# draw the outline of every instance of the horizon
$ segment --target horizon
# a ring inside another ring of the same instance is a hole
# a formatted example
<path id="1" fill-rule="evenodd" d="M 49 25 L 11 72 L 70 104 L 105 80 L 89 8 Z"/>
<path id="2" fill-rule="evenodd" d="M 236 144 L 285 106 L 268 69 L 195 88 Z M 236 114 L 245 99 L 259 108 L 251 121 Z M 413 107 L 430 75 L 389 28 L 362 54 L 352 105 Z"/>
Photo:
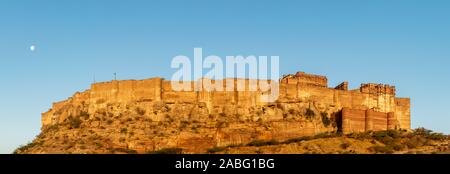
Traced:
<path id="1" fill-rule="evenodd" d="M 294 73 L 298 71 L 326 76 L 328 80 L 328 86 L 334 86 L 348 80 L 351 89 L 357 89 L 363 83 L 389 84 L 396 87 L 398 97 L 411 98 L 411 128 L 421 127 L 449 134 L 450 112 L 445 109 L 450 95 L 448 91 L 450 70 L 447 66 L 450 62 L 450 14 L 448 1 L 432 1 L 437 3 L 418 1 L 358 1 L 350 0 L 337 2 L 331 1 L 287 1 L 279 2 L 261 1 L 257 3 L 234 1 L 221 2 L 195 1 L 134 1 L 130 2 L 110 1 L 41 1 L 19 0 L 0 3 L 0 19 L 3 23 L 0 29 L 0 55 L 2 62 L 0 70 L 3 84 L 0 88 L 0 106 L 0 153 L 11 153 L 16 148 L 31 141 L 41 130 L 41 114 L 51 108 L 53 102 L 65 100 L 76 92 L 88 89 L 93 82 L 160 77 L 169 79 L 176 70 L 170 67 L 172 58 L 178 55 L 193 56 L 193 48 L 202 47 L 205 55 L 215 55 L 222 57 L 229 55 L 253 55 L 280 56 L 280 75 Z"/>

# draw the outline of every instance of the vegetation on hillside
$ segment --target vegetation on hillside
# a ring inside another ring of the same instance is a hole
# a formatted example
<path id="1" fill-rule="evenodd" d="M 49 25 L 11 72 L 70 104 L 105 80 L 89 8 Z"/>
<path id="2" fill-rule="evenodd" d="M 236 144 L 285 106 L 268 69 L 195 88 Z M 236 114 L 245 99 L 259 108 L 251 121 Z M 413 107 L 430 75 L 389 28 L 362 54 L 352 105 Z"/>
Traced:
<path id="1" fill-rule="evenodd" d="M 270 149 L 269 146 L 280 148 L 284 147 L 284 146 L 296 143 L 304 143 L 316 141 L 320 144 L 326 142 L 330 139 L 337 138 L 341 141 L 348 140 L 355 140 L 353 141 L 347 141 L 335 145 L 341 149 L 336 152 L 324 152 L 327 153 L 358 153 L 354 150 L 349 150 L 349 147 L 355 146 L 350 142 L 371 142 L 368 144 L 373 144 L 363 149 L 359 149 L 359 151 L 368 151 L 365 153 L 381 154 L 404 153 L 412 153 L 412 150 L 422 150 L 423 153 L 426 149 L 432 153 L 450 153 L 450 145 L 448 144 L 449 136 L 441 133 L 436 133 L 430 130 L 423 128 L 418 128 L 411 131 L 401 130 L 371 131 L 360 133 L 353 133 L 344 135 L 340 133 L 324 133 L 313 136 L 308 136 L 290 139 L 280 142 L 273 140 L 257 140 L 247 144 L 224 147 L 216 147 L 208 150 L 207 153 L 233 153 L 237 151 L 251 147 L 258 147 L 259 149 L 254 152 L 261 152 L 262 147 L 268 147 L 265 149 Z M 443 142 L 445 146 L 440 146 Z M 307 150 L 303 153 L 309 153 Z M 237 148 L 240 150 L 232 150 Z M 273 153 L 269 151 L 268 153 Z"/>
<path id="2" fill-rule="evenodd" d="M 441 133 L 436 133 L 430 130 L 423 128 L 418 128 L 411 131 L 401 130 L 373 131 L 358 133 L 353 133 L 344 135 L 338 132 L 328 133 L 324 133 L 313 136 L 307 136 L 289 139 L 284 141 L 270 140 L 255 140 L 245 144 L 230 145 L 225 147 L 213 147 L 211 148 L 205 147 L 205 153 L 213 154 L 218 153 L 251 153 L 255 154 L 264 153 L 320 153 L 357 154 L 361 153 L 378 154 L 407 153 L 450 153 L 449 136 Z M 98 141 L 98 138 L 93 138 L 96 149 L 107 149 L 109 153 L 130 154 L 136 154 L 137 150 L 124 148 L 108 148 L 102 143 Z M 172 148 L 165 148 L 154 151 L 146 152 L 149 154 L 182 154 L 184 149 L 177 147 Z M 43 141 L 35 141 L 26 145 L 22 145 L 14 151 L 15 154 L 24 152 L 32 148 L 38 147 Z M 79 127 L 79 120 L 75 117 L 70 119 L 68 124 L 73 129 Z M 57 127 L 50 127 L 37 137 L 41 137 L 45 136 L 45 132 L 56 131 Z M 123 134 L 130 133 L 125 127 L 119 130 Z M 84 141 L 79 143 L 82 150 L 87 148 Z M 76 147 L 74 144 L 69 144 L 68 148 Z M 325 118 L 326 114 L 320 114 Z M 287 151 L 284 149 L 292 149 Z"/>

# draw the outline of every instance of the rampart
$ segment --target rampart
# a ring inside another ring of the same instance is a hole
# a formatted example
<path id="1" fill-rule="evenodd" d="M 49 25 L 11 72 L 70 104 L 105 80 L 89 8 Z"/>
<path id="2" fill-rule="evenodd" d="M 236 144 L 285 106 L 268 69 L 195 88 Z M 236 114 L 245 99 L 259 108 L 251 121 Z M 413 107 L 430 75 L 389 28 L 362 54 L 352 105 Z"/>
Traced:
<path id="1" fill-rule="evenodd" d="M 77 110 L 68 108 L 86 107 L 89 113 L 95 113 L 99 108 L 106 107 L 108 103 L 125 103 L 147 102 L 151 103 L 160 102 L 168 104 L 195 104 L 205 106 L 210 114 L 216 107 L 229 106 L 243 108 L 260 107 L 277 104 L 294 104 L 297 109 L 313 108 L 318 113 L 323 112 L 332 113 L 338 117 L 342 117 L 342 130 L 347 133 L 374 130 L 397 129 L 410 129 L 410 98 L 396 98 L 395 93 L 395 87 L 387 85 L 371 84 L 362 84 L 359 90 L 348 90 L 348 82 L 343 83 L 334 88 L 328 88 L 328 79 L 324 76 L 307 74 L 303 72 L 299 72 L 294 75 L 288 75 L 278 81 L 279 85 L 279 98 L 273 103 L 266 103 L 260 102 L 260 96 L 266 93 L 260 90 L 252 91 L 248 90 L 242 91 L 218 91 L 213 89 L 196 91 L 194 87 L 197 82 L 202 89 L 209 88 L 201 84 L 205 79 L 191 83 L 193 91 L 174 91 L 171 86 L 171 82 L 160 78 L 152 78 L 141 80 L 129 80 L 104 82 L 92 84 L 91 89 L 77 93 L 72 97 L 65 101 L 54 103 L 52 109 L 42 115 L 42 123 L 44 127 L 60 122 L 72 115 L 79 114 Z M 247 90 L 251 82 L 256 82 L 260 80 L 238 79 L 233 79 L 235 89 L 239 80 L 245 81 Z M 241 109 L 244 114 L 251 114 L 249 110 Z M 226 90 L 227 84 L 225 78 L 222 84 Z M 276 114 L 272 117 L 283 118 Z M 218 81 L 212 80 L 212 84 Z M 277 82 L 267 81 L 271 83 Z"/>

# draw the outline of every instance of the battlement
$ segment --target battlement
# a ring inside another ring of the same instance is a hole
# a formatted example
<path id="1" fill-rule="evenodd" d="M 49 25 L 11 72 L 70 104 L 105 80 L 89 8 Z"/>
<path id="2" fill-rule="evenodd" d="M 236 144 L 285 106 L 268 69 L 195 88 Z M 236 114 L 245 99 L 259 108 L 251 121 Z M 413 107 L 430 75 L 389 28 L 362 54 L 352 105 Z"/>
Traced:
<path id="1" fill-rule="evenodd" d="M 361 84 L 360 91 L 361 93 L 374 94 L 388 94 L 396 96 L 395 95 L 395 86 L 392 86 L 384 84 L 379 84 L 370 83 L 366 84 Z"/>
<path id="2" fill-rule="evenodd" d="M 282 83 L 291 84 L 297 84 L 305 86 L 309 86 L 322 87 L 327 88 L 328 86 L 328 80 L 326 76 L 316 75 L 312 74 L 308 74 L 304 72 L 297 72 L 294 76 L 294 74 L 285 75 L 281 80 Z"/>
<path id="3" fill-rule="evenodd" d="M 335 87 L 334 89 L 346 91 L 348 91 L 348 82 L 342 82 L 342 83 Z"/>

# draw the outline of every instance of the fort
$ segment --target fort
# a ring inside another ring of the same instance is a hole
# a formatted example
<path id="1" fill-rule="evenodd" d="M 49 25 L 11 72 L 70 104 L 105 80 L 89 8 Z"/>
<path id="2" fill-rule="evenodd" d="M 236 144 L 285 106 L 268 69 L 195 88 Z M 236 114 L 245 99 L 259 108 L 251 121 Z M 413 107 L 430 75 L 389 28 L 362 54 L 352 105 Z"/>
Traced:
<path id="1" fill-rule="evenodd" d="M 152 78 L 141 80 L 126 80 L 95 83 L 91 85 L 91 89 L 82 92 L 78 92 L 67 100 L 55 103 L 50 110 L 42 114 L 42 127 L 43 131 L 55 125 L 59 125 L 76 116 L 85 116 L 82 127 L 101 132 L 99 127 L 108 127 L 104 120 L 128 118 L 134 120 L 143 118 L 151 121 L 147 124 L 141 123 L 134 126 L 134 136 L 139 136 L 136 140 L 128 139 L 124 142 L 119 135 L 115 136 L 110 135 L 111 146 L 147 151 L 168 147 L 181 147 L 195 151 L 200 147 L 213 147 L 247 143 L 254 140 L 265 139 L 285 140 L 291 138 L 328 132 L 339 131 L 346 133 L 394 129 L 410 129 L 410 98 L 397 98 L 394 86 L 379 84 L 362 84 L 359 89 L 348 89 L 348 82 L 344 82 L 335 87 L 328 87 L 328 77 L 298 72 L 294 74 L 286 75 L 278 81 L 264 80 L 270 83 L 279 83 L 279 98 L 274 102 L 261 102 L 260 97 L 269 91 L 218 91 L 210 90 L 174 91 L 171 87 L 171 82 L 160 78 Z M 200 125 L 193 132 L 180 129 L 186 122 Z M 214 84 L 216 80 L 203 79 L 191 82 L 192 86 L 208 87 L 202 85 L 202 81 L 209 80 Z M 171 122 L 164 129 L 156 130 L 150 125 L 160 125 L 165 122 Z M 247 88 L 252 81 L 259 81 L 254 79 L 231 79 L 236 83 L 240 80 L 244 81 Z M 111 127 L 111 131 L 117 131 L 117 127 Z M 326 124 L 326 120 L 331 120 L 331 124 Z"/>

